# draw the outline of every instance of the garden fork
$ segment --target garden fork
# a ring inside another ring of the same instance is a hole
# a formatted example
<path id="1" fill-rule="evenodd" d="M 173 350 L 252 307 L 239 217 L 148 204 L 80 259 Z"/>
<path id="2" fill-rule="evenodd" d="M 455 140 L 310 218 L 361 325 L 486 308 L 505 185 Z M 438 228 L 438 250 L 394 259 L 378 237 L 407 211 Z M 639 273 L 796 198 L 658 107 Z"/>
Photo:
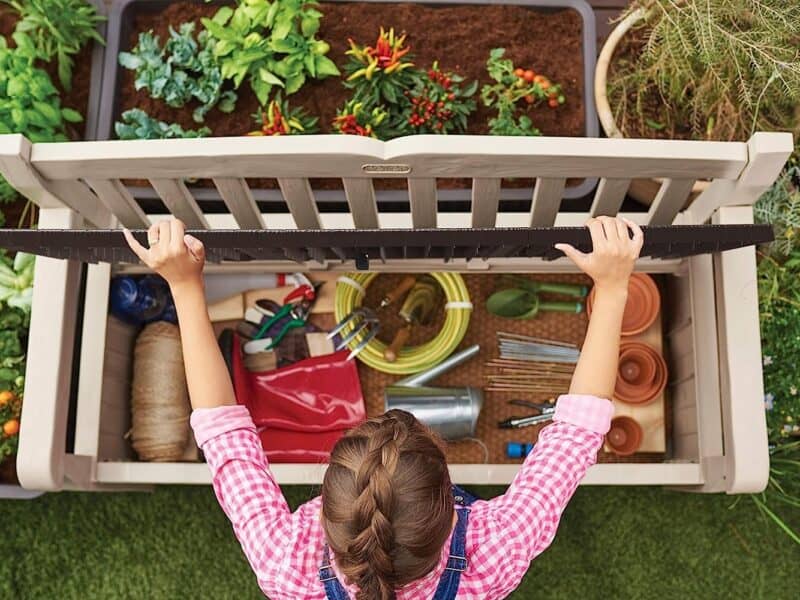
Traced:
<path id="1" fill-rule="evenodd" d="M 335 348 L 336 352 L 348 346 L 351 341 L 356 340 L 361 336 L 357 346 L 353 348 L 348 356 L 347 360 L 351 360 L 361 352 L 378 334 L 380 330 L 380 322 L 375 311 L 367 307 L 359 307 L 344 317 L 328 335 L 327 338 L 331 339 L 350 325 L 353 329 L 343 336 L 341 340 Z"/>

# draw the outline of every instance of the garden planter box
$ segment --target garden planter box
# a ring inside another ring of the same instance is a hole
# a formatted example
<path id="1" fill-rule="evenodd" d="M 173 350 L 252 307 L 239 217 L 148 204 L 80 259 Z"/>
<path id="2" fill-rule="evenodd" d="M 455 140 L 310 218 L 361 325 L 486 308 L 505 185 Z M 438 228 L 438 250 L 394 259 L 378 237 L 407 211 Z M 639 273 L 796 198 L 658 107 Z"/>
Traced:
<path id="1" fill-rule="evenodd" d="M 542 26 L 534 40 L 552 35 L 552 41 L 537 50 L 546 54 L 561 55 L 557 60 L 574 61 L 569 75 L 575 79 L 566 82 L 568 102 L 575 106 L 567 131 L 559 125 L 559 115 L 541 114 L 547 121 L 542 127 L 544 134 L 597 137 L 599 130 L 592 89 L 596 51 L 595 19 L 592 10 L 584 0 L 426 0 L 406 2 L 375 0 L 356 4 L 349 0 L 335 0 L 322 6 L 323 17 L 320 38 L 332 43 L 330 57 L 341 66 L 347 37 L 355 36 L 359 41 L 372 43 L 380 25 L 406 29 L 410 35 L 412 51 L 428 27 L 440 37 L 427 43 L 426 56 L 416 62 L 423 66 L 425 60 L 440 59 L 444 68 L 466 67 L 462 57 L 445 54 L 460 40 L 462 44 L 475 41 L 465 34 L 445 31 L 438 22 L 426 25 L 424 17 L 414 22 L 414 14 L 393 15 L 392 7 L 418 7 L 437 11 L 453 9 L 469 12 L 469 18 L 482 18 L 480 11 L 513 7 L 530 16 L 532 24 L 537 17 L 558 18 L 561 13 L 567 13 L 552 33 Z M 118 65 L 118 53 L 132 50 L 140 30 L 152 28 L 159 33 L 165 29 L 164 18 L 177 20 L 173 27 L 185 20 L 213 14 L 222 2 L 191 6 L 168 0 L 116 0 L 111 10 L 99 131 L 99 139 L 116 139 L 114 124 L 124 110 L 136 106 L 155 111 L 158 118 L 169 122 L 178 120 L 185 128 L 201 126 L 192 121 L 189 108 L 167 109 L 160 102 L 151 100 L 145 90 L 133 95 L 132 72 Z M 313 116 L 319 114 L 319 94 L 334 96 L 342 90 L 341 79 L 334 77 L 322 83 L 307 83 L 301 91 L 288 98 L 294 105 L 305 105 Z M 250 114 L 258 109 L 254 97 L 246 101 L 247 83 L 241 86 L 236 109 L 232 115 L 224 115 L 220 134 L 212 124 L 213 135 L 225 135 L 233 120 L 244 118 L 245 125 L 227 135 L 241 135 L 254 128 Z M 258 175 L 261 180 L 251 185 L 255 201 L 275 205 L 283 201 L 274 179 L 275 174 L 265 165 Z M 438 183 L 440 202 L 469 203 L 469 181 L 449 181 Z M 377 201 L 382 205 L 408 202 L 408 191 L 390 181 L 375 182 Z M 345 200 L 344 190 L 334 181 L 312 181 L 318 203 L 332 205 Z M 524 201 L 530 198 L 532 180 L 519 178 L 517 182 L 504 182 L 501 198 L 508 201 Z M 596 185 L 596 178 L 578 178 L 569 181 L 564 191 L 564 198 L 584 198 Z M 191 186 L 195 197 L 211 210 L 220 197 L 214 186 L 196 182 Z M 143 182 L 125 181 L 134 196 L 144 200 L 158 200 L 158 194 Z M 481 30 L 495 36 L 492 45 L 503 46 L 505 28 L 502 23 L 488 22 Z M 475 76 L 485 75 L 485 63 L 490 51 L 488 45 L 471 66 Z M 324 132 L 336 103 L 323 106 L 321 122 Z M 574 26 L 572 38 L 567 42 L 560 39 L 561 29 Z M 329 14 L 327 10 L 346 10 L 352 4 L 354 13 Z M 371 17 L 367 24 L 358 25 L 360 12 Z M 536 65 L 541 64 L 535 50 L 530 50 Z M 558 72 L 548 73 L 554 81 L 560 81 Z M 211 111 L 207 120 L 211 120 L 218 111 Z M 568 43 L 565 55 L 563 43 Z"/>
<path id="2" fill-rule="evenodd" d="M 191 228 L 292 230 L 297 223 L 303 235 L 332 235 L 325 248 L 303 252 L 287 249 L 301 264 L 277 254 L 268 259 L 212 265 L 208 268 L 225 273 L 306 270 L 351 271 L 358 267 L 351 257 L 333 259 L 330 252 L 368 234 L 370 267 L 376 271 L 415 272 L 454 270 L 464 272 L 575 273 L 567 259 L 532 258 L 510 237 L 493 236 L 495 248 L 480 240 L 497 227 L 581 226 L 590 215 L 617 214 L 628 177 L 662 177 L 665 181 L 650 212 L 624 214 L 639 223 L 654 225 L 752 222 L 752 204 L 777 175 L 793 147 L 790 134 L 757 134 L 746 143 L 590 139 L 417 136 L 386 142 L 351 136 L 333 136 L 36 144 L 32 149 L 21 136 L 0 136 L 0 169 L 12 184 L 42 205 L 38 243 L 70 256 L 58 234 L 42 230 L 125 227 L 142 228 L 165 214 L 146 214 L 120 181 L 124 178 L 146 178 L 156 182 L 167 206 Z M 668 484 L 698 491 L 750 492 L 766 485 L 768 458 L 764 416 L 754 247 L 682 258 L 680 249 L 714 251 L 698 238 L 667 251 L 665 258 L 641 257 L 637 269 L 662 275 L 663 307 L 671 429 L 665 454 L 636 463 L 603 463 L 590 469 L 585 484 Z M 134 461 L 125 435 L 129 418 L 128 379 L 133 331 L 108 318 L 109 280 L 114 272 L 137 270 L 99 249 L 97 255 L 109 262 L 85 266 L 76 261 L 42 257 L 37 264 L 18 467 L 21 484 L 32 489 L 121 489 L 160 483 L 209 483 L 208 467 L 198 463 L 146 463 Z M 245 184 L 267 162 L 279 176 L 289 213 L 262 215 Z M 437 210 L 436 177 L 473 177 L 473 201 L 470 212 L 456 213 Z M 407 179 L 411 195 L 411 213 L 378 213 L 372 179 L 381 176 Z M 500 179 L 532 172 L 539 174 L 529 210 L 512 212 L 499 211 Z M 457 483 L 501 484 L 510 482 L 519 466 L 514 464 L 465 462 L 451 465 Z M 348 214 L 320 214 L 308 182 L 311 177 L 341 177 L 351 209 Z M 563 185 L 568 177 L 601 177 L 589 214 L 560 212 Z M 228 213 L 204 214 L 182 180 L 202 175 L 214 179 L 223 196 Z M 282 483 L 319 483 L 324 467 L 319 465 L 275 464 L 276 479 Z M 409 254 L 384 246 L 423 235 L 448 240 L 436 253 Z M 688 211 L 679 212 L 694 180 L 711 177 L 713 183 Z M 220 251 L 236 257 L 237 230 Z M 378 228 L 402 228 L 400 234 L 353 232 Z M 81 196 L 60 194 L 55 183 L 83 191 Z M 452 244 L 466 245 L 452 258 L 447 249 Z M 74 405 L 70 410 L 70 380 L 75 376 Z M 75 425 L 66 443 L 71 410 Z"/>

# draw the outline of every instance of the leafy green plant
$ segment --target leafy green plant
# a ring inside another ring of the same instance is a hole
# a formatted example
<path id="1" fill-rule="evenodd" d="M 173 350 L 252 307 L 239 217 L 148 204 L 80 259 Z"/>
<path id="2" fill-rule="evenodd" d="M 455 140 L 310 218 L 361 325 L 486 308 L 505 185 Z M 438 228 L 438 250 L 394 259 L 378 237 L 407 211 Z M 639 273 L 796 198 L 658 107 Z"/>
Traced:
<path id="1" fill-rule="evenodd" d="M 115 132 L 120 140 L 153 139 L 195 138 L 208 136 L 211 132 L 210 128 L 204 127 L 198 130 L 185 130 L 178 124 L 171 124 L 151 118 L 146 112 L 139 109 L 131 109 L 121 114 L 122 122 L 115 122 Z"/>
<path id="2" fill-rule="evenodd" d="M 252 115 L 255 121 L 259 125 L 260 129 L 248 133 L 249 136 L 271 136 L 278 135 L 311 134 L 317 131 L 318 117 L 309 117 L 303 108 L 290 108 L 287 101 L 278 94 L 276 98 L 270 102 L 268 106 L 259 113 Z"/>
<path id="3" fill-rule="evenodd" d="M 472 98 L 478 89 L 478 82 L 474 81 L 462 89 L 461 85 L 464 81 L 463 77 L 451 71 L 442 71 L 436 61 L 431 68 L 422 76 L 413 90 L 404 92 L 411 102 L 410 114 L 405 122 L 404 133 L 414 134 L 464 132 L 467 126 L 467 118 L 476 109 L 476 103 Z"/>
<path id="4" fill-rule="evenodd" d="M 0 302 L 9 307 L 19 309 L 26 313 L 30 312 L 32 299 L 35 256 L 30 254 L 18 252 L 10 265 L 6 259 L 0 261 Z"/>
<path id="5" fill-rule="evenodd" d="M 480 95 L 485 107 L 494 107 L 498 114 L 489 121 L 491 135 L 536 136 L 541 134 L 527 114 L 521 113 L 520 104 L 532 105 L 546 100 L 549 106 L 554 109 L 564 103 L 566 99 L 559 84 L 553 84 L 546 76 L 514 66 L 513 61 L 505 58 L 505 48 L 496 48 L 491 50 L 487 65 L 488 74 L 496 83 L 484 85 Z"/>
<path id="6" fill-rule="evenodd" d="M 797 50 L 800 33 L 800 3 L 775 0 L 707 0 L 703 2 L 679 2 L 675 0 L 634 0 L 623 17 L 635 10 L 643 10 L 645 15 L 639 31 L 644 40 L 642 50 L 609 72 L 609 100 L 615 108 L 616 120 L 623 133 L 647 130 L 648 103 L 660 106 L 659 119 L 671 133 L 679 126 L 690 127 L 694 137 L 727 140 L 745 140 L 756 130 L 799 129 L 800 115 L 796 109 L 800 102 L 800 54 Z"/>
<path id="7" fill-rule="evenodd" d="M 267 105 L 274 87 L 282 88 L 287 95 L 297 92 L 309 77 L 319 79 L 340 74 L 338 68 L 326 55 L 331 47 L 327 42 L 316 39 L 322 13 L 317 10 L 318 2 L 304 0 L 242 0 L 235 9 L 227 6 L 221 7 L 212 19 L 204 18 L 202 23 L 215 39 L 213 53 L 220 60 L 222 77 L 232 80 L 237 89 L 246 77 L 261 106 Z"/>
<path id="8" fill-rule="evenodd" d="M 72 74 L 74 63 L 72 56 L 78 53 L 87 42 L 93 40 L 101 44 L 106 43 L 96 29 L 97 25 L 106 18 L 97 14 L 96 7 L 84 0 L 0 0 L 10 5 L 19 13 L 21 18 L 16 27 L 16 31 L 25 33 L 31 38 L 37 57 L 48 62 L 55 58 L 58 64 L 58 78 L 65 90 L 71 90 Z"/>
<path id="9" fill-rule="evenodd" d="M 224 81 L 218 60 L 213 51 L 215 41 L 207 31 L 201 31 L 195 40 L 194 33 L 195 23 L 182 23 L 177 31 L 170 27 L 170 36 L 163 48 L 152 31 L 140 33 L 138 44 L 130 53 L 121 52 L 117 60 L 124 67 L 136 71 L 135 89 L 148 89 L 151 97 L 164 100 L 171 107 L 181 107 L 194 99 L 200 104 L 193 112 L 194 122 L 203 122 L 208 111 L 216 105 L 222 113 L 231 113 L 235 107 L 237 96 L 232 90 L 222 91 Z"/>
<path id="10" fill-rule="evenodd" d="M 19 422 L 21 410 L 21 397 L 13 391 L 12 387 L 16 387 L 13 381 L 5 379 L 5 375 L 20 371 L 20 365 L 24 370 L 24 354 L 21 358 L 19 363 L 15 362 L 13 367 L 0 367 L 0 463 L 8 457 L 16 454 L 18 446 L 19 432 Z M 5 364 L 6 359 L 0 358 L 0 365 Z M 0 330 L 0 340 L 5 332 Z"/>
<path id="11" fill-rule="evenodd" d="M 384 139 L 391 137 L 392 132 L 388 125 L 388 114 L 382 106 L 369 107 L 362 103 L 351 100 L 339 111 L 333 122 L 333 129 L 342 134 L 363 136 Z"/>
<path id="12" fill-rule="evenodd" d="M 775 241 L 766 248 L 765 252 L 770 255 L 787 256 L 797 247 L 800 240 L 800 188 L 798 184 L 800 180 L 800 166 L 791 166 L 784 171 L 779 178 L 759 199 L 754 208 L 754 217 L 758 222 L 771 224 L 775 233 Z"/>

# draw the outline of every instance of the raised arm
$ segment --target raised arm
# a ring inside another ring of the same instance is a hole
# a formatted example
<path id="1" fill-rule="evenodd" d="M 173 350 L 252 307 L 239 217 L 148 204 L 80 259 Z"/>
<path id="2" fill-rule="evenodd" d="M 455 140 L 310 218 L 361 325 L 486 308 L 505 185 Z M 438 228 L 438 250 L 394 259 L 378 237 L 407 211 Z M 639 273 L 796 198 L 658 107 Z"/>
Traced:
<path id="1" fill-rule="evenodd" d="M 169 285 L 175 304 L 180 326 L 183 356 L 190 400 L 193 408 L 211 408 L 219 406 L 236 404 L 233 386 L 210 322 L 205 298 L 202 274 L 204 263 L 204 249 L 202 243 L 194 237 L 185 234 L 183 222 L 173 219 L 152 225 L 148 232 L 149 248 L 145 248 L 125 229 L 124 234 L 131 248 L 145 264 L 165 279 Z"/>
<path id="2" fill-rule="evenodd" d="M 489 501 L 491 535 L 504 549 L 504 560 L 498 568 L 497 598 L 511 592 L 527 570 L 529 562 L 552 542 L 562 513 L 588 468 L 595 462 L 613 413 L 612 396 L 616 377 L 622 317 L 626 299 L 629 276 L 642 245 L 642 229 L 628 221 L 603 217 L 589 221 L 593 251 L 587 255 L 565 244 L 556 245 L 595 281 L 596 297 L 584 344 L 570 387 L 570 393 L 559 397 L 553 423 L 540 431 L 536 445 L 505 494 Z"/>
<path id="3" fill-rule="evenodd" d="M 149 249 L 141 246 L 128 231 L 124 232 L 129 245 L 141 260 L 168 282 L 174 299 L 179 321 L 187 382 L 193 411 L 191 421 L 198 445 L 202 448 L 212 476 L 213 486 L 221 506 L 232 523 L 236 535 L 265 592 L 279 597 L 283 579 L 276 570 L 282 563 L 282 559 L 297 540 L 292 514 L 269 470 L 256 429 L 246 407 L 237 405 L 231 380 L 208 317 L 202 277 L 204 250 L 201 242 L 185 233 L 183 222 L 172 220 L 152 225 L 148 232 Z"/>

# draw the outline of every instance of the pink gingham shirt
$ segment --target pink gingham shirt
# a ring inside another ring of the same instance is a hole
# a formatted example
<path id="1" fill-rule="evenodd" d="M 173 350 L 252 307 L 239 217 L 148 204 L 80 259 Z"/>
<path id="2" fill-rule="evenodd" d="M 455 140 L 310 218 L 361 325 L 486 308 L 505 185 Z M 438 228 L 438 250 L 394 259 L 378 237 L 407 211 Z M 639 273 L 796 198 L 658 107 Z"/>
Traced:
<path id="1" fill-rule="evenodd" d="M 461 577 L 457 598 L 487 600 L 504 598 L 517 587 L 533 559 L 547 548 L 554 538 L 561 514 L 587 470 L 595 461 L 613 412 L 613 404 L 607 400 L 586 395 L 564 395 L 559 398 L 553 423 L 541 431 L 536 444 L 505 494 L 487 501 L 478 501 L 471 506 L 466 544 L 468 567 Z M 191 421 L 197 441 L 203 450 L 213 478 L 213 487 L 264 593 L 272 600 L 325 599 L 325 592 L 318 575 L 325 536 L 320 521 L 321 500 L 320 496 L 304 504 L 292 513 L 270 471 L 252 420 L 244 405 L 194 410 Z M 443 547 L 439 565 L 426 576 L 397 590 L 397 600 L 419 600 L 432 597 L 445 566 L 450 545 L 449 539 Z M 337 569 L 333 556 L 333 567 L 343 585 L 345 581 Z M 348 587 L 349 596 L 355 597 L 354 588 Z"/>

